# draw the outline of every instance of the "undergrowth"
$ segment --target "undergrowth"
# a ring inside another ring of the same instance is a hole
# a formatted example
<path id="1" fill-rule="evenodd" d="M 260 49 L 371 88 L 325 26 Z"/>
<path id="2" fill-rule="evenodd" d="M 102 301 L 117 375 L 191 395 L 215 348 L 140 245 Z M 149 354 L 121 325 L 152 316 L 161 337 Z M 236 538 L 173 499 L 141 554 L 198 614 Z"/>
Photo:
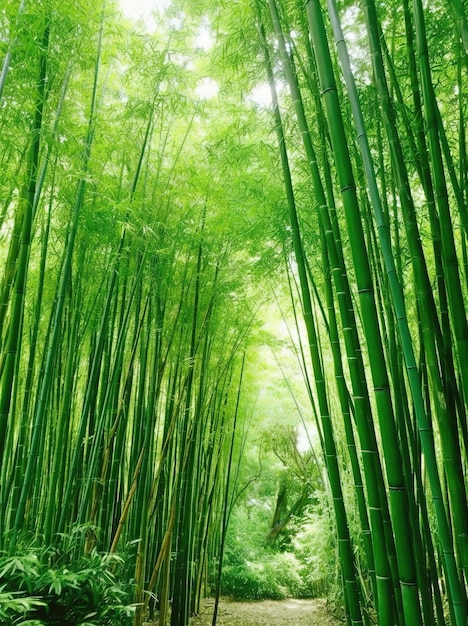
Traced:
<path id="1" fill-rule="evenodd" d="M 43 547 L 31 543 L 18 548 L 14 554 L 0 553 L 0 626 L 90 626 L 131 625 L 134 608 L 131 604 L 132 588 L 130 583 L 124 581 L 124 560 L 118 555 L 98 552 L 94 549 L 89 554 L 77 556 L 76 550 L 78 541 L 74 538 L 64 537 L 60 547 Z"/>

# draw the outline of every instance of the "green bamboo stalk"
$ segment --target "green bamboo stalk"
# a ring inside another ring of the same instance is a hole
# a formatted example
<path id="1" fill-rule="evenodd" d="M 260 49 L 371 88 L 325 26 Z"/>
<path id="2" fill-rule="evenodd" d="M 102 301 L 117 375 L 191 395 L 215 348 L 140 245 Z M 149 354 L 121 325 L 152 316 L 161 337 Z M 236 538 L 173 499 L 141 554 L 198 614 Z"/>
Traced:
<path id="1" fill-rule="evenodd" d="M 201 435 L 197 463 L 200 470 L 199 498 L 196 516 L 196 522 L 195 539 L 193 549 L 193 559 L 196 564 L 195 580 L 190 608 L 191 613 L 199 613 L 203 583 L 207 576 L 206 568 L 208 556 L 208 547 L 210 536 L 213 531 L 216 536 L 221 534 L 219 520 L 223 513 L 219 508 L 221 500 L 219 495 L 223 488 L 223 482 L 228 471 L 229 455 L 225 447 L 225 441 L 227 437 L 227 424 L 228 404 L 232 382 L 232 371 L 235 364 L 230 360 L 235 358 L 236 348 L 227 356 L 223 367 L 216 367 L 215 362 L 220 366 L 219 360 L 215 356 L 215 352 L 210 348 L 210 362 L 208 366 L 210 382 L 207 391 L 210 397 L 207 401 L 203 419 L 203 431 Z M 210 333 L 210 340 L 217 345 L 217 328 L 212 327 L 213 333 Z M 219 561 L 220 557 L 220 547 L 214 555 Z M 240 395 L 240 386 L 237 391 Z"/>
<path id="2" fill-rule="evenodd" d="M 76 383 L 76 374 L 78 367 L 79 352 L 78 347 L 78 335 L 79 317 L 76 312 L 71 322 L 70 340 L 64 375 L 64 386 L 62 404 L 57 421 L 53 426 L 55 433 L 54 450 L 48 484 L 48 496 L 46 505 L 44 522 L 42 526 L 46 545 L 51 545 L 56 527 L 58 513 L 61 509 L 63 483 L 66 475 L 66 463 L 69 446 L 73 395 Z M 75 312 L 80 309 L 77 305 Z"/>
<path id="3" fill-rule="evenodd" d="M 434 359 L 432 346 L 429 352 L 429 359 L 431 363 L 431 378 L 437 391 L 434 395 L 436 405 L 440 404 L 438 398 L 444 396 L 445 405 L 437 406 L 437 414 L 443 446 L 444 458 L 460 458 L 458 436 L 455 417 L 458 411 L 459 421 L 463 433 L 463 427 L 466 423 L 466 412 L 462 402 L 460 402 L 458 386 L 454 369 L 454 363 L 447 297 L 441 249 L 441 237 L 439 220 L 435 208 L 435 200 L 423 122 L 421 97 L 417 75 L 417 65 L 414 47 L 414 35 L 410 13 L 409 2 L 405 0 L 404 4 L 405 16 L 405 25 L 412 91 L 414 103 L 415 117 L 417 124 L 417 139 L 418 149 L 417 160 L 421 162 L 421 180 L 425 191 L 430 220 L 439 298 L 439 307 L 442 329 L 442 337 L 438 348 L 442 355 L 441 364 L 442 379 L 437 375 L 438 369 L 433 363 Z M 451 174 L 452 183 L 463 224 L 466 231 L 466 218 L 463 217 L 466 211 L 456 176 Z M 448 169 L 453 173 L 450 151 L 447 146 L 444 150 Z M 456 484 L 453 465 L 450 470 L 449 483 Z M 425 333 L 426 344 L 435 333 Z M 442 145 L 446 144 L 446 134 L 442 132 Z M 458 473 L 460 477 L 464 474 L 459 466 Z M 400 105 L 404 102 L 400 93 L 399 97 Z"/>
<path id="4" fill-rule="evenodd" d="M 418 134 L 419 153 L 422 166 L 421 179 L 427 195 L 438 281 L 441 315 L 443 328 L 441 332 L 422 250 L 409 188 L 409 184 L 394 119 L 379 50 L 379 46 L 382 38 L 378 36 L 380 32 L 377 22 L 368 18 L 369 30 L 374 51 L 373 57 L 375 73 L 380 77 L 377 83 L 386 120 L 387 133 L 391 139 L 392 159 L 400 180 L 400 197 L 415 276 L 416 296 L 421 303 L 418 309 L 424 330 L 423 336 L 431 380 L 436 390 L 432 397 L 436 407 L 436 412 L 439 422 L 445 462 L 450 489 L 455 495 L 451 500 L 458 509 L 455 516 L 459 530 L 466 522 L 466 514 L 462 512 L 465 505 L 459 496 L 464 493 L 464 481 L 460 461 L 460 455 L 456 423 L 452 416 L 455 411 L 454 400 L 458 395 L 452 359 L 451 338 L 446 301 L 445 274 L 438 243 L 441 239 L 439 224 L 439 220 L 434 211 L 434 197 L 425 146 L 424 132 L 422 126 Z M 413 69 L 411 73 L 416 108 L 420 108 L 419 91 Z M 406 35 L 408 40 L 413 38 L 412 31 Z M 441 139 L 446 136 L 441 127 Z M 465 410 L 460 408 L 461 415 L 465 415 Z M 372 17 L 372 7 L 367 11 Z M 446 153 L 446 159 L 450 162 L 450 156 Z M 458 187 L 454 179 L 454 191 Z"/>
<path id="5" fill-rule="evenodd" d="M 142 374 L 139 389 L 140 393 L 138 398 L 134 417 L 135 425 L 139 432 L 139 436 L 135 438 L 134 446 L 141 445 L 142 465 L 141 476 L 135 489 L 135 499 L 132 516 L 135 521 L 134 525 L 137 530 L 140 541 L 138 545 L 136 572 L 142 571 L 142 576 L 136 579 L 138 586 L 135 595 L 135 600 L 141 604 L 135 612 L 134 626 L 141 626 L 144 616 L 144 579 L 148 563 L 150 533 L 148 529 L 148 508 L 150 504 L 151 470 L 151 457 L 154 452 L 154 414 L 156 399 L 156 393 L 151 394 L 145 401 L 144 397 L 146 391 L 145 387 L 158 379 L 158 368 L 160 353 L 157 342 L 151 343 L 152 319 L 152 302 L 150 299 L 148 314 L 146 320 L 146 339 L 141 347 L 141 364 Z M 147 370 L 150 352 L 150 344 L 153 349 L 153 360 L 149 380 L 144 374 Z"/>
<path id="6" fill-rule="evenodd" d="M 181 461 L 176 489 L 180 492 L 178 511 L 177 537 L 178 541 L 177 559 L 174 568 L 174 593 L 171 617 L 171 626 L 187 626 L 189 617 L 189 600 L 192 589 L 192 583 L 190 574 L 189 557 L 192 530 L 191 481 L 194 466 L 194 447 L 196 443 L 196 433 L 193 428 L 198 422 L 196 413 L 194 423 L 191 418 L 192 393 L 195 372 L 194 368 L 198 345 L 200 305 L 201 275 L 203 252 L 201 237 L 205 218 L 203 214 L 195 274 L 194 296 L 191 328 L 191 332 L 185 396 L 185 400 L 180 431 L 181 451 L 180 449 Z"/>
<path id="7" fill-rule="evenodd" d="M 132 306 L 140 280 L 140 276 L 144 266 L 144 259 L 142 259 L 138 268 L 131 291 L 127 298 L 123 295 L 122 316 L 119 326 L 117 339 L 113 352 L 113 357 L 110 378 L 103 395 L 102 405 L 96 420 L 96 427 L 93 433 L 93 440 L 88 461 L 87 478 L 79 495 L 78 523 L 83 524 L 94 511 L 88 509 L 91 504 L 94 480 L 99 471 L 99 461 L 104 452 L 103 445 L 106 424 L 109 430 L 109 441 L 112 442 L 122 414 L 124 404 L 120 402 L 119 383 L 122 375 L 123 359 L 127 334 L 130 326 L 129 322 Z M 133 344 L 128 369 L 130 374 L 136 352 L 137 344 Z M 103 478 L 107 479 L 107 463 L 104 456 Z M 136 326 L 139 334 L 143 319 Z M 124 377 L 127 382 L 131 380 L 130 375 Z M 109 420 L 115 415 L 114 423 Z M 98 494 L 101 489 L 97 488 Z"/>
<path id="8" fill-rule="evenodd" d="M 16 33 L 15 36 L 9 42 L 2 69 L 0 76 L 0 100 L 1 100 L 7 77 L 10 67 L 11 63 L 12 55 L 14 48 L 17 43 L 18 37 Z M 18 28 L 19 22 L 21 17 L 24 12 L 26 5 L 26 0 L 21 0 L 18 10 L 16 20 L 15 27 Z"/>
<path id="9" fill-rule="evenodd" d="M 463 4 L 460 0 L 447 0 L 454 14 L 456 20 L 456 24 L 466 57 L 468 57 L 468 24 Z"/>
<path id="10" fill-rule="evenodd" d="M 352 470 L 355 494 L 361 526 L 361 531 L 364 545 L 367 564 L 374 598 L 378 595 L 376 584 L 372 536 L 365 499 L 365 492 L 354 433 L 351 414 L 353 410 L 350 393 L 347 387 L 343 365 L 337 320 L 335 311 L 331 281 L 326 280 L 325 286 L 330 332 L 330 342 L 332 349 L 335 377 L 341 410 L 341 414 L 344 424 L 347 446 Z M 325 234 L 321 227 L 321 237 L 323 250 L 322 257 L 328 262 L 327 248 Z M 324 270 L 327 277 L 331 271 L 329 266 Z"/>
<path id="11" fill-rule="evenodd" d="M 74 495 L 76 480 L 85 450 L 82 443 L 87 441 L 86 432 L 90 438 L 94 429 L 94 422 L 98 397 L 99 381 L 101 376 L 107 381 L 105 373 L 101 372 L 106 351 L 106 344 L 110 336 L 113 336 L 114 327 L 112 313 L 113 307 L 116 303 L 115 292 L 118 279 L 121 260 L 127 239 L 127 232 L 125 228 L 121 236 L 115 258 L 110 267 L 110 279 L 106 290 L 106 294 L 94 348 L 91 353 L 89 372 L 82 403 L 81 414 L 76 439 L 76 443 L 70 462 L 68 476 L 63 496 L 63 501 L 56 532 L 63 532 L 70 513 L 70 505 Z M 105 398 L 107 384 L 103 386 L 104 391 L 103 398 Z M 110 350 L 108 363 L 110 368 Z"/>
<path id="12" fill-rule="evenodd" d="M 100 483 L 105 489 L 96 489 L 90 517 L 94 520 L 99 508 L 101 519 L 100 526 L 113 533 L 113 526 L 120 515 L 117 504 L 118 500 L 118 489 L 121 489 L 125 479 L 124 466 L 127 445 L 126 444 L 128 425 L 132 411 L 131 403 L 132 397 L 132 388 L 135 376 L 135 366 L 137 350 L 140 342 L 140 338 L 146 318 L 149 300 L 147 296 L 142 312 L 138 304 L 134 316 L 134 334 L 131 344 L 131 353 L 129 357 L 124 378 L 119 402 L 112 426 L 108 433 L 102 459 Z M 146 373 L 146 360 L 139 362 L 139 372 L 141 377 L 140 390 L 144 389 Z M 139 293 L 136 297 L 139 303 L 143 294 Z M 101 503 L 99 495 L 101 490 L 103 494 Z M 135 420 L 135 406 L 132 413 Z M 105 542 L 109 541 L 110 537 L 106 537 Z"/>
<path id="13" fill-rule="evenodd" d="M 468 325 L 465 312 L 464 297 L 462 291 L 455 244 L 443 163 L 442 151 L 439 138 L 440 130 L 440 117 L 437 112 L 437 103 L 431 75 L 423 9 L 420 0 L 413 0 L 413 8 L 415 19 L 416 40 L 419 56 L 424 107 L 435 192 L 436 202 L 440 218 L 442 252 L 452 326 L 455 337 L 460 365 L 460 372 L 465 398 L 468 398 L 468 373 L 463 364 L 468 360 Z M 457 544 L 462 566 L 468 578 L 468 509 L 463 471 L 456 486 L 454 476 L 451 485 L 453 491 L 452 504 L 454 529 L 457 536 Z M 459 451 L 455 449 L 453 462 L 460 458 Z"/>
<path id="14" fill-rule="evenodd" d="M 236 427 L 238 416 L 241 390 L 245 363 L 245 353 L 244 351 L 239 378 L 238 390 L 234 412 L 226 473 L 224 497 L 222 508 L 223 512 L 221 524 L 219 552 L 219 560 L 215 591 L 215 600 L 212 621 L 212 626 L 216 626 L 221 588 L 221 580 L 226 541 L 230 510 L 228 505 L 229 501 L 229 494 L 231 486 L 231 475 L 233 462 L 234 446 L 236 434 Z"/>
<path id="15" fill-rule="evenodd" d="M 338 226 L 338 220 L 331 221 L 312 143 L 310 137 L 292 62 L 289 58 L 277 15 L 274 21 L 276 34 L 280 44 L 279 48 L 285 73 L 288 80 L 301 134 L 312 175 L 315 194 L 320 217 L 323 223 L 330 253 L 334 255 L 331 259 L 343 328 L 353 389 L 355 409 L 364 467 L 374 548 L 374 554 L 378 587 L 378 596 L 375 600 L 380 615 L 386 615 L 386 619 L 391 622 L 395 600 L 391 590 L 390 566 L 389 557 L 392 552 L 392 535 L 384 529 L 389 527 L 389 522 L 383 522 L 389 518 L 385 515 L 386 500 L 380 497 L 384 492 L 382 475 L 370 407 L 369 397 L 366 391 L 364 367 L 355 322 L 353 322 L 353 310 L 349 288 L 343 266 L 339 261 L 340 253 Z"/>
<path id="16" fill-rule="evenodd" d="M 46 354 L 45 364 L 35 406 L 33 432 L 26 469 L 17 512 L 14 523 L 15 533 L 11 536 L 14 542 L 15 535 L 21 526 L 24 515 L 27 499 L 31 489 L 37 460 L 36 455 L 40 446 L 46 410 L 52 382 L 52 372 L 54 367 L 57 348 L 60 336 L 61 322 L 71 269 L 75 239 L 78 227 L 78 220 L 85 197 L 86 185 L 86 176 L 89 166 L 94 133 L 97 104 L 98 79 L 101 59 L 104 15 L 102 15 L 94 77 L 89 119 L 83 154 L 82 173 L 78 182 L 75 204 L 73 210 L 63 258 L 51 330 L 45 354 Z"/>
<path id="17" fill-rule="evenodd" d="M 3 207 L 0 213 L 0 229 L 2 228 L 8 215 L 8 211 L 13 199 L 15 193 L 17 189 L 17 181 L 20 180 L 20 173 L 24 166 L 24 160 L 27 155 L 28 148 L 28 144 L 23 148 L 21 149 L 15 170 L 12 176 L 12 180 L 9 192 L 5 199 L 3 201 Z M 2 282 L 2 295 L 0 301 L 0 330 L 3 330 L 4 320 L 4 313 L 3 309 L 8 305 L 8 298 L 3 295 L 3 285 L 5 280 L 3 277 Z M 5 164 L 7 164 L 11 155 L 7 155 L 5 150 Z M 8 265 L 7 263 L 5 270 L 7 269 Z M 3 333 L 0 333 L 1 337 Z"/>
<path id="18" fill-rule="evenodd" d="M 2 468 L 4 478 L 2 482 L 7 485 L 6 492 L 10 494 L 8 515 L 11 523 L 11 516 L 15 514 L 20 490 L 20 478 L 24 472 L 24 464 L 26 456 L 28 424 L 28 418 L 33 392 L 33 381 L 35 373 L 35 358 L 37 349 L 41 312 L 41 305 L 43 298 L 43 290 L 45 279 L 46 262 L 51 222 L 51 207 L 55 189 L 55 182 L 53 180 L 50 195 L 49 208 L 42 224 L 41 241 L 41 251 L 35 312 L 31 331 L 27 371 L 20 414 L 20 426 L 15 451 L 15 459 L 10 468 L 6 466 Z M 6 512 L 6 506 L 1 508 L 4 515 Z M 5 478 L 9 475 L 9 481 Z"/>
<path id="19" fill-rule="evenodd" d="M 308 0 L 306 7 L 311 37 L 314 48 L 327 119 L 343 201 L 361 306 L 364 331 L 370 356 L 370 364 L 377 403 L 386 471 L 390 492 L 389 496 L 401 586 L 404 614 L 408 623 L 423 625 L 417 585 L 416 569 L 410 531 L 411 525 L 400 448 L 391 398 L 385 360 L 382 347 L 373 286 L 360 217 L 353 173 L 341 111 L 336 89 L 333 68 L 320 6 L 316 0 Z"/>
<path id="20" fill-rule="evenodd" d="M 363 624 L 359 590 L 356 577 L 356 570 L 343 497 L 337 455 L 329 409 L 323 368 L 318 348 L 318 343 L 305 263 L 305 259 L 298 220 L 291 177 L 275 83 L 263 26 L 259 25 L 260 35 L 263 42 L 266 69 L 272 97 L 273 111 L 288 206 L 293 240 L 293 248 L 298 269 L 304 320 L 306 326 L 310 353 L 311 356 L 323 433 L 325 459 L 333 500 L 340 553 L 340 561 L 348 610 L 353 624 Z M 272 2 L 270 8 L 272 17 L 276 17 L 276 7 Z"/>
<path id="21" fill-rule="evenodd" d="M 178 305 L 168 339 L 168 346 L 162 360 L 163 369 L 168 369 L 166 384 L 167 388 L 165 405 L 161 407 L 161 412 L 164 416 L 163 430 L 158 448 L 158 460 L 150 493 L 147 518 L 150 525 L 158 520 L 151 542 L 153 547 L 148 558 L 148 565 L 155 563 L 148 572 L 146 590 L 151 593 L 159 579 L 159 594 L 160 624 L 165 625 L 171 590 L 170 585 L 170 557 L 172 540 L 176 518 L 176 498 L 178 494 L 176 484 L 180 471 L 180 457 L 177 453 L 179 443 L 176 436 L 177 421 L 183 404 L 184 378 L 182 367 L 186 361 L 184 352 L 187 341 L 185 325 L 182 321 L 182 303 L 186 303 L 189 284 L 187 277 L 188 263 L 181 282 L 182 295 L 178 300 Z M 176 351 L 169 361 L 169 346 Z M 180 336 L 180 341 L 176 342 L 176 329 Z M 145 601 L 145 607 L 148 606 L 148 597 Z"/>
<path id="22" fill-rule="evenodd" d="M 9 326 L 4 334 L 4 327 L 9 308 L 9 304 L 12 300 L 11 293 L 14 286 L 15 274 L 18 263 L 18 259 L 22 246 L 22 235 L 24 224 L 25 213 L 24 208 L 24 202 L 20 202 L 18 206 L 15 216 L 7 258 L 5 264 L 0 291 L 0 336 L 3 340 L 4 348 L 2 345 L 2 351 L 0 363 L 0 377 L 3 377 L 8 352 L 5 350 L 8 340 Z"/>
<path id="23" fill-rule="evenodd" d="M 448 521 L 445 512 L 432 432 L 424 406 L 419 376 L 414 356 L 413 344 L 406 315 L 403 292 L 398 280 L 392 252 L 389 231 L 383 216 L 372 160 L 356 88 L 334 0 L 328 0 L 328 5 L 343 70 L 352 107 L 354 121 L 362 153 L 371 200 L 375 215 L 392 298 L 401 339 L 401 343 L 420 434 L 422 446 L 424 452 L 432 495 L 436 512 L 440 538 L 443 548 L 447 577 L 456 612 L 457 624 L 461 625 L 466 618 L 460 585 L 455 562 Z"/>
<path id="24" fill-rule="evenodd" d="M 27 178 L 20 202 L 19 213 L 23 213 L 21 239 L 21 247 L 19 253 L 16 274 L 14 291 L 10 313 L 10 321 L 7 340 L 5 348 L 6 354 L 2 376 L 0 407 L 0 465 L 3 465 L 8 424 L 11 414 L 11 403 L 14 378 L 21 352 L 23 316 L 32 236 L 33 217 L 41 140 L 41 134 L 46 93 L 47 71 L 47 54 L 49 42 L 49 24 L 47 21 L 41 40 L 40 68 L 37 86 L 37 96 L 28 164 Z"/>

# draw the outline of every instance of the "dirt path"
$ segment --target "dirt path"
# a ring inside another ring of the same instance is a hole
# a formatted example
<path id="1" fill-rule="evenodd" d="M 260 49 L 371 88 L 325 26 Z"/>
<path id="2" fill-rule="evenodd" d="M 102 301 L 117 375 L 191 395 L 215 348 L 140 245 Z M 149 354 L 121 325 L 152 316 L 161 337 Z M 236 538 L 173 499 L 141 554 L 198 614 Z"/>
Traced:
<path id="1" fill-rule="evenodd" d="M 220 603 L 217 622 L 218 626 L 305 626 L 338 626 L 340 623 L 328 613 L 325 600 L 320 599 L 314 600 L 306 600 L 292 599 L 281 601 L 235 602 L 224 599 Z M 206 600 L 202 606 L 199 617 L 191 619 L 191 626 L 207 626 L 211 624 L 214 600 Z"/>

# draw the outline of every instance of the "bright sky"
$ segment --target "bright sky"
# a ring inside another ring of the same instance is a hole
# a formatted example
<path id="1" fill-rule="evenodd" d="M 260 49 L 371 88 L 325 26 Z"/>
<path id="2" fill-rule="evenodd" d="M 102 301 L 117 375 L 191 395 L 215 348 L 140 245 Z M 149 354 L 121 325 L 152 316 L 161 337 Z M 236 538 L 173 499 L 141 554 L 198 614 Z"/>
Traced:
<path id="1" fill-rule="evenodd" d="M 171 0 L 120 0 L 121 7 L 123 12 L 126 17 L 135 19 L 142 18 L 149 18 L 153 10 L 157 10 L 161 11 L 170 6 Z"/>
<path id="2" fill-rule="evenodd" d="M 135 19 L 142 19 L 146 21 L 148 29 L 150 30 L 154 21 L 152 14 L 155 11 L 162 12 L 171 4 L 171 0 L 120 0 L 122 11 L 125 17 Z M 206 52 L 213 46 L 213 38 L 207 23 L 202 23 L 201 27 L 195 40 L 195 45 Z M 177 18 L 173 18 L 170 23 L 175 29 L 180 28 L 181 24 L 181 20 Z"/>
<path id="3" fill-rule="evenodd" d="M 219 86 L 217 82 L 213 79 L 209 77 L 204 77 L 206 78 L 201 79 L 195 89 L 195 92 L 200 99 L 209 99 L 216 96 L 219 91 Z"/>
<path id="4" fill-rule="evenodd" d="M 270 87 L 268 83 L 260 83 L 253 89 L 250 95 L 250 99 L 254 101 L 257 104 L 263 107 L 268 107 L 272 105 L 271 92 Z"/>

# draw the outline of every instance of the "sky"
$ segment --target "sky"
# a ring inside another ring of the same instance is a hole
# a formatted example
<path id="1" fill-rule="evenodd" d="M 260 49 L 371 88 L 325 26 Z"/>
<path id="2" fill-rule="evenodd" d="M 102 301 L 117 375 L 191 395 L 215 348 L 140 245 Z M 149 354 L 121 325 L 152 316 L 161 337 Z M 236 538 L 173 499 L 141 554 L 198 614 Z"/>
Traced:
<path id="1" fill-rule="evenodd" d="M 152 11 L 157 9 L 162 10 L 170 5 L 170 0 L 120 0 L 121 7 L 123 12 L 126 17 L 135 19 L 149 17 Z"/>

